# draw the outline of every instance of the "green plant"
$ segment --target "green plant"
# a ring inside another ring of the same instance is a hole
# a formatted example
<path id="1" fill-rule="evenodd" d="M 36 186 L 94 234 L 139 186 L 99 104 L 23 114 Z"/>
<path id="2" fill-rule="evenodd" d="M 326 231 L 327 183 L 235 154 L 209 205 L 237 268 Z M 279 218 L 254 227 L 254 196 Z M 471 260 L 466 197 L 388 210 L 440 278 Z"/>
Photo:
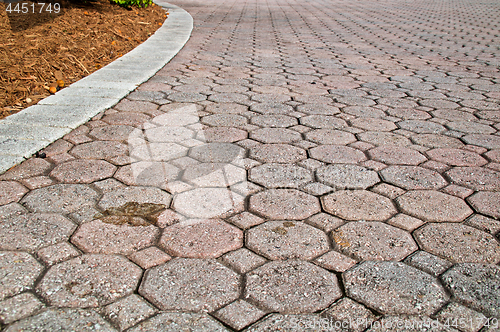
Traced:
<path id="1" fill-rule="evenodd" d="M 113 2 L 121 6 L 126 8 L 130 8 L 133 6 L 142 7 L 146 7 L 152 4 L 152 0 L 110 0 Z"/>

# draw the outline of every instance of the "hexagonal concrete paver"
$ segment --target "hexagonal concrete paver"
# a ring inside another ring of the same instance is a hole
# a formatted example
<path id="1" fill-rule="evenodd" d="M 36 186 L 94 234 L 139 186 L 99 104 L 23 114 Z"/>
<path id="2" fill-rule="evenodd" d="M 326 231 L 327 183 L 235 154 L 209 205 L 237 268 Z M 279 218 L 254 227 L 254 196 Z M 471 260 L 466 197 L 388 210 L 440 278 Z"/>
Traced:
<path id="1" fill-rule="evenodd" d="M 500 172 L 480 167 L 455 167 L 445 173 L 451 178 L 451 180 L 455 183 L 459 185 L 467 187 L 475 190 L 496 191 L 500 190 Z"/>
<path id="2" fill-rule="evenodd" d="M 435 222 L 458 222 L 462 221 L 473 212 L 462 199 L 433 190 L 412 190 L 396 198 L 396 202 L 404 212 L 415 217 L 426 221 Z"/>
<path id="3" fill-rule="evenodd" d="M 402 260 L 410 254 L 419 249 L 409 233 L 398 228 L 379 222 L 350 222 L 332 231 L 331 236 L 336 247 L 345 254 L 352 256 L 360 260 Z"/>
<path id="4" fill-rule="evenodd" d="M 193 131 L 189 129 L 184 127 L 164 126 L 149 128 L 145 130 L 145 135 L 149 142 L 181 142 L 188 139 L 192 138 L 194 135 Z"/>
<path id="5" fill-rule="evenodd" d="M 461 224 L 451 223 L 430 223 L 415 231 L 414 236 L 422 249 L 455 263 L 463 263 L 467 262 L 480 263 L 496 263 L 500 262 L 500 244 L 492 235 L 472 227 Z"/>
<path id="6" fill-rule="evenodd" d="M 343 120 L 334 116 L 324 115 L 308 115 L 300 118 L 300 123 L 303 125 L 318 129 L 332 128 L 333 129 L 339 129 L 347 126 L 347 123 Z"/>
<path id="7" fill-rule="evenodd" d="M 282 313 L 299 313 L 314 312 L 325 308 L 342 296 L 337 279 L 335 275 L 321 268 L 310 263 L 298 260 L 287 260 L 285 261 L 276 261 L 270 262 L 254 270 L 247 275 L 247 284 L 245 290 L 245 297 L 249 298 L 272 311 L 276 311 Z"/>
<path id="8" fill-rule="evenodd" d="M 341 190 L 328 195 L 321 198 L 323 208 L 328 212 L 343 219 L 356 221 L 360 220 L 377 221 L 385 220 L 397 213 L 395 208 L 390 199 L 366 190 Z"/>
<path id="9" fill-rule="evenodd" d="M 134 292 L 138 284 L 142 274 L 142 269 L 121 256 L 113 255 L 87 254 L 55 265 L 50 268 L 37 286 L 37 290 L 41 296 L 45 298 L 51 305 L 62 307 L 77 307 L 81 308 L 96 307 L 109 304 L 118 299 Z"/>
<path id="10" fill-rule="evenodd" d="M 147 225 L 148 223 L 144 222 L 145 225 L 128 225 L 123 219 L 127 219 L 127 217 L 108 218 L 110 221 L 106 222 L 99 220 L 95 220 L 81 225 L 71 238 L 71 242 L 85 252 L 89 253 L 112 254 L 119 254 L 128 255 L 153 244 L 159 234 L 159 229 L 152 225 Z M 113 224 L 111 222 L 121 223 L 123 220 L 123 224 Z"/>
<path id="11" fill-rule="evenodd" d="M 0 249 L 7 250 L 21 250 L 31 252 L 43 247 L 67 240 L 76 228 L 76 226 L 73 222 L 59 214 L 39 213 L 17 215 L 7 218 L 0 223 Z"/>
<path id="12" fill-rule="evenodd" d="M 16 202 L 20 200 L 29 190 L 20 184 L 20 183 L 12 181 L 0 181 L 0 191 L 2 192 L 2 196 L 0 198 L 0 205 L 4 205 L 12 202 Z"/>
<path id="13" fill-rule="evenodd" d="M 134 127 L 125 125 L 108 125 L 106 126 L 98 127 L 91 130 L 88 135 L 97 139 L 102 140 L 125 141 L 129 136 L 135 129 Z"/>
<path id="14" fill-rule="evenodd" d="M 402 165 L 417 165 L 424 162 L 428 159 L 418 151 L 411 149 L 402 147 L 386 145 L 385 146 L 381 146 L 368 151 L 368 153 L 373 160 L 379 161 L 387 164 Z"/>
<path id="15" fill-rule="evenodd" d="M 118 331 L 114 328 L 98 314 L 94 311 L 90 310 L 67 308 L 50 308 L 47 310 L 39 313 L 35 315 L 16 322 L 8 327 L 6 331 L 12 332 L 17 331 L 72 331 L 90 332 L 92 331 L 113 332 Z"/>
<path id="16" fill-rule="evenodd" d="M 244 151 L 242 148 L 237 145 L 229 143 L 208 143 L 192 148 L 189 152 L 188 156 L 197 160 L 201 162 L 208 163 L 230 163 L 239 158 L 243 157 Z"/>
<path id="17" fill-rule="evenodd" d="M 298 147 L 287 144 L 261 144 L 250 149 L 249 157 L 265 163 L 294 163 L 307 158 L 306 151 Z"/>
<path id="18" fill-rule="evenodd" d="M 460 331 L 454 328 L 453 327 L 456 324 L 450 324 L 451 320 L 444 324 L 435 319 L 433 319 L 427 316 L 387 315 L 370 325 L 370 328 L 365 331 L 370 332 L 384 332 L 389 329 L 401 332 L 407 332 L 418 331 L 424 329 L 435 332 L 456 332 Z"/>
<path id="19" fill-rule="evenodd" d="M 259 141 L 263 143 L 289 143 L 299 141 L 302 139 L 301 135 L 296 131 L 284 128 L 263 128 L 250 132 L 250 138 Z"/>
<path id="20" fill-rule="evenodd" d="M 319 200 L 315 197 L 300 191 L 293 189 L 271 189 L 256 194 L 250 197 L 249 206 L 250 211 L 271 219 L 284 220 L 300 220 L 305 219 L 314 214 L 320 212 L 320 207 Z"/>
<path id="21" fill-rule="evenodd" d="M 425 315 L 431 315 L 448 301 L 448 295 L 437 279 L 426 273 L 414 268 L 399 262 L 389 261 L 366 261 L 349 270 L 343 274 L 343 278 L 347 295 L 352 298 L 384 314 Z"/>
<path id="22" fill-rule="evenodd" d="M 397 129 L 397 127 L 393 122 L 385 120 L 374 118 L 366 118 L 357 118 L 349 121 L 352 126 L 368 131 L 391 131 Z"/>
<path id="23" fill-rule="evenodd" d="M 439 189 L 447 185 L 446 180 L 436 171 L 416 166 L 391 166 L 380 171 L 382 178 L 387 182 L 407 190 L 428 189 Z"/>
<path id="24" fill-rule="evenodd" d="M 258 126 L 265 128 L 285 128 L 293 126 L 298 124 L 298 120 L 295 118 L 290 116 L 278 114 L 270 114 L 257 116 L 251 118 L 251 123 Z"/>
<path id="25" fill-rule="evenodd" d="M 330 165 L 322 167 L 316 170 L 316 176 L 320 182 L 324 183 L 337 189 L 365 189 L 374 185 L 380 181 L 377 173 L 362 166 L 346 164 L 339 165 Z"/>
<path id="26" fill-rule="evenodd" d="M 0 180 L 18 180 L 26 178 L 40 176 L 45 174 L 49 171 L 52 166 L 52 164 L 45 160 L 41 158 L 31 158 L 26 160 L 20 164 L 10 169 L 0 176 Z"/>
<path id="27" fill-rule="evenodd" d="M 69 183 L 89 183 L 107 178 L 113 175 L 117 167 L 103 160 L 92 160 L 78 159 L 74 160 L 68 161 L 57 166 L 51 171 L 49 175 L 62 182 Z"/>
<path id="28" fill-rule="evenodd" d="M 366 142 L 378 146 L 394 146 L 403 147 L 408 146 L 412 144 L 410 140 L 407 137 L 390 132 L 375 132 L 369 131 L 371 132 L 363 132 L 358 134 L 360 141 Z"/>
<path id="29" fill-rule="evenodd" d="M 139 144 L 130 146 L 130 156 L 137 160 L 150 161 L 156 161 L 167 162 L 172 160 L 178 158 L 185 156 L 189 149 L 185 147 L 176 143 L 148 143 L 146 144 Z"/>
<path id="30" fill-rule="evenodd" d="M 213 318 L 206 314 L 194 313 L 184 313 L 164 312 L 142 322 L 128 330 L 130 332 L 150 332 L 154 331 L 171 332 L 176 332 L 184 330 L 188 331 L 197 332 L 211 331 L 212 332 L 230 332 L 222 324 Z"/>
<path id="31" fill-rule="evenodd" d="M 364 153 L 361 151 L 351 147 L 334 145 L 321 145 L 310 150 L 310 156 L 315 159 L 325 162 L 333 164 L 338 163 L 345 163 L 356 164 L 367 159 Z"/>
<path id="32" fill-rule="evenodd" d="M 287 164 L 264 164 L 250 169 L 248 179 L 267 188 L 298 188 L 313 180 L 311 172 L 299 166 Z"/>
<path id="33" fill-rule="evenodd" d="M 84 208 L 94 206 L 98 197 L 98 193 L 87 185 L 79 184 L 57 184 L 31 191 L 20 201 L 35 212 L 64 213 L 72 213 Z"/>
<path id="34" fill-rule="evenodd" d="M 24 252 L 4 251 L 0 251 L 0 300 L 13 296 L 26 290 L 31 290 L 34 286 L 35 282 L 45 267 L 29 254 Z"/>
<path id="35" fill-rule="evenodd" d="M 469 134 L 471 135 L 467 135 L 462 138 L 466 143 L 474 145 L 483 147 L 489 149 L 499 149 L 500 147 L 500 137 L 495 135 L 475 134 Z"/>
<path id="36" fill-rule="evenodd" d="M 240 129 L 228 127 L 214 127 L 210 128 L 203 129 L 203 132 L 198 134 L 198 139 L 204 139 L 208 143 L 230 143 L 246 139 L 249 134 L 245 131 Z"/>
<path id="37" fill-rule="evenodd" d="M 69 151 L 70 154 L 78 158 L 85 159 L 109 159 L 118 156 L 125 156 L 128 151 L 128 147 L 124 144 L 119 142 L 111 141 L 93 141 L 91 142 L 85 143 L 77 145 Z M 128 126 L 122 126 L 124 127 L 133 128 Z M 127 140 L 126 136 L 123 140 Z"/>
<path id="38" fill-rule="evenodd" d="M 216 258 L 229 251 L 235 250 L 243 246 L 243 234 L 241 230 L 220 220 L 212 219 L 205 220 L 201 219 L 189 219 L 164 229 L 159 245 L 174 256 L 193 258 Z"/>
<path id="39" fill-rule="evenodd" d="M 164 191 L 158 188 L 138 186 L 134 187 L 129 187 L 119 188 L 112 191 L 105 192 L 98 204 L 99 207 L 104 210 L 115 207 L 120 207 L 130 202 L 139 203 L 150 203 L 162 205 L 166 208 L 169 207 L 171 200 L 171 195 Z"/>
<path id="40" fill-rule="evenodd" d="M 196 311 L 214 311 L 236 300 L 240 295 L 240 276 L 235 272 L 216 261 L 211 259 L 190 259 L 182 258 L 172 260 L 162 265 L 151 268 L 145 276 L 139 289 L 139 293 L 151 302 L 163 310 Z"/>
<path id="41" fill-rule="evenodd" d="M 318 144 L 333 145 L 346 145 L 356 141 L 356 137 L 351 133 L 344 131 L 332 129 L 318 129 L 309 131 L 305 135 L 306 139 L 307 139 Z"/>
<path id="42" fill-rule="evenodd" d="M 478 154 L 473 152 L 460 149 L 442 148 L 437 148 L 426 152 L 430 159 L 447 164 L 453 166 L 481 166 L 486 164 L 487 160 L 482 157 Z"/>
<path id="43" fill-rule="evenodd" d="M 313 227 L 301 222 L 283 221 L 269 221 L 247 231 L 246 244 L 248 248 L 272 260 L 287 259 L 298 259 L 309 260 L 322 254 L 329 250 L 328 238 L 325 233 Z"/>
<path id="44" fill-rule="evenodd" d="M 496 317 L 500 316 L 500 267 L 492 264 L 461 263 L 455 265 L 441 276 L 441 279 L 457 301 L 476 310 L 486 313 L 486 315 Z"/>
<path id="45" fill-rule="evenodd" d="M 478 212 L 490 216 L 494 218 L 500 219 L 500 204 L 497 203 L 500 201 L 500 192 L 481 191 L 483 192 L 478 192 L 471 196 L 467 198 L 472 207 Z"/>
<path id="46" fill-rule="evenodd" d="M 188 217 L 195 218 L 213 218 L 224 217 L 228 215 L 240 212 L 244 209 L 244 197 L 243 197 L 228 189 L 224 188 L 197 188 L 192 190 L 186 191 L 176 195 L 172 204 L 172 209 Z"/>

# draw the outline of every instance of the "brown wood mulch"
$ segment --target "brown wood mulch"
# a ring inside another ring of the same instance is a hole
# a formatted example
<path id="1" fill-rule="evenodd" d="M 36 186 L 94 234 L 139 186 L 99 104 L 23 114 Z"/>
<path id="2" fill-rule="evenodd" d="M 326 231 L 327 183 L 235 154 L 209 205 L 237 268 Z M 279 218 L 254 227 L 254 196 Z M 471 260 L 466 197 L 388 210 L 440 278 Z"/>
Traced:
<path id="1" fill-rule="evenodd" d="M 50 87 L 56 88 L 58 80 L 62 78 L 66 86 L 90 74 L 141 44 L 163 24 L 168 14 L 160 6 L 154 5 L 143 8 L 134 7 L 127 9 L 105 0 L 74 2 L 52 0 L 51 8 L 52 12 L 47 11 L 47 3 L 42 10 L 40 0 L 36 2 L 23 1 L 18 8 L 21 12 L 22 3 L 26 3 L 27 13 L 7 12 L 9 4 L 0 2 L 0 119 L 23 109 L 50 95 Z M 60 10 L 57 15 L 54 11 L 58 2 Z M 17 3 L 12 3 L 9 8 L 14 10 Z"/>

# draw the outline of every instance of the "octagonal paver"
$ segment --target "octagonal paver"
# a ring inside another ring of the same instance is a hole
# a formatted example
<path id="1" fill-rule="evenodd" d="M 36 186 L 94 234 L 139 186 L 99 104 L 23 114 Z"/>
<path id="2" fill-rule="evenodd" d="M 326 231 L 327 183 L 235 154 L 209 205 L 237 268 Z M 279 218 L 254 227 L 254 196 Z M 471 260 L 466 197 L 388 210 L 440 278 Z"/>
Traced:
<path id="1" fill-rule="evenodd" d="M 446 130 L 445 127 L 437 123 L 429 121 L 417 120 L 406 120 L 397 123 L 403 129 L 417 133 L 422 134 L 432 134 L 430 133 L 438 134 Z"/>
<path id="2" fill-rule="evenodd" d="M 299 313 L 314 312 L 325 308 L 342 296 L 337 279 L 335 275 L 317 266 L 307 262 L 296 260 L 287 260 L 285 261 L 276 261 L 270 262 L 258 268 L 247 275 L 247 283 L 245 291 L 245 296 L 249 298 L 272 311 L 276 311 L 282 313 Z"/>
<path id="3" fill-rule="evenodd" d="M 0 249 L 7 250 L 22 250 L 31 252 L 43 247 L 67 240 L 77 226 L 68 219 L 58 214 L 50 214 L 34 213 L 32 214 L 14 215 L 6 219 L 0 223 Z"/>
<path id="4" fill-rule="evenodd" d="M 0 197 L 0 205 L 9 204 L 7 203 L 15 202 L 19 201 L 29 190 L 17 182 L 11 181 L 0 181 L 0 191 L 2 194 Z"/>
<path id="5" fill-rule="evenodd" d="M 221 323 L 206 314 L 192 313 L 172 313 L 164 312 L 140 323 L 127 331 L 130 332 L 149 332 L 153 331 L 170 332 L 186 331 L 195 332 L 202 332 L 206 331 L 215 332 L 230 332 Z"/>
<path id="6" fill-rule="evenodd" d="M 458 222 L 462 221 L 473 212 L 462 199 L 433 190 L 412 190 L 396 198 L 397 203 L 404 212 L 422 220 L 433 222 Z"/>
<path id="7" fill-rule="evenodd" d="M 186 191 L 176 195 L 172 204 L 172 208 L 178 212 L 192 218 L 212 218 L 223 217 L 227 215 L 239 212 L 244 208 L 244 197 L 243 197 L 228 189 L 224 188 L 197 188 L 192 190 Z"/>
<path id="8" fill-rule="evenodd" d="M 309 260 L 322 254 L 329 250 L 328 238 L 325 233 L 313 227 L 301 222 L 281 221 L 269 221 L 247 231 L 246 242 L 247 247 L 264 256 L 272 260 L 289 259 L 298 259 Z"/>
<path id="9" fill-rule="evenodd" d="M 145 135 L 150 142 L 180 142 L 192 138 L 194 135 L 193 131 L 184 127 L 164 126 L 159 127 L 155 127 L 151 128 L 145 130 Z"/>
<path id="10" fill-rule="evenodd" d="M 51 308 L 38 314 L 19 321 L 9 326 L 6 330 L 11 332 L 18 331 L 70 331 L 93 332 L 91 331 L 113 332 L 117 331 L 97 313 L 91 310 L 67 308 Z"/>
<path id="11" fill-rule="evenodd" d="M 227 127 L 214 127 L 205 129 L 200 133 L 198 133 L 198 139 L 203 140 L 209 143 L 230 143 L 242 140 L 247 138 L 248 134 L 246 131 L 235 128 Z"/>
<path id="12" fill-rule="evenodd" d="M 334 116 L 322 115 L 308 115 L 310 116 L 301 117 L 299 122 L 303 125 L 318 129 L 330 128 L 335 129 L 339 129 L 347 126 L 347 123 L 345 121 Z"/>
<path id="13" fill-rule="evenodd" d="M 201 122 L 208 125 L 216 127 L 238 127 L 246 125 L 248 122 L 247 118 L 239 115 L 233 114 L 217 114 L 213 115 L 210 115 L 203 117 Z"/>
<path id="14" fill-rule="evenodd" d="M 129 136 L 135 129 L 135 128 L 131 126 L 121 125 L 108 125 L 106 126 L 98 127 L 90 131 L 88 135 L 96 138 L 100 140 L 126 141 Z"/>
<path id="15" fill-rule="evenodd" d="M 188 259 L 182 258 L 169 261 L 168 263 L 150 269 L 146 275 L 139 289 L 139 293 L 154 304 L 163 310 L 202 311 L 213 311 L 226 305 L 238 298 L 240 294 L 239 286 L 240 278 L 238 274 L 214 260 Z"/>
<path id="16" fill-rule="evenodd" d="M 377 173 L 362 166 L 346 164 L 342 164 L 340 165 L 330 165 L 322 167 L 316 170 L 316 175 L 319 181 L 337 189 L 365 189 L 374 185 L 380 181 Z"/>
<path id="17" fill-rule="evenodd" d="M 170 207 L 171 195 L 164 191 L 158 188 L 135 186 L 137 187 L 127 187 L 116 189 L 112 191 L 105 192 L 98 204 L 101 209 L 105 210 L 114 207 L 120 207 L 130 202 L 139 203 L 151 203 L 163 205 L 166 208 Z"/>
<path id="18" fill-rule="evenodd" d="M 112 158 L 118 156 L 122 156 L 126 155 L 128 151 L 128 147 L 124 144 L 119 142 L 111 141 L 94 141 L 91 142 L 80 144 L 71 149 L 69 153 L 74 156 L 78 158 L 85 159 L 107 159 Z M 134 127 L 124 126 L 123 127 L 132 128 Z M 127 140 L 128 136 L 123 139 L 123 140 Z M 117 126 L 109 126 L 112 127 L 119 127 Z"/>
<path id="19" fill-rule="evenodd" d="M 169 253 L 175 256 L 194 258 L 216 258 L 229 251 L 235 250 L 243 246 L 243 234 L 241 230 L 220 220 L 212 219 L 204 220 L 190 219 L 164 229 L 159 245 Z"/>
<path id="20" fill-rule="evenodd" d="M 441 278 L 445 286 L 449 289 L 456 300 L 479 311 L 485 312 L 488 316 L 492 316 L 496 317 L 500 316 L 500 267 L 490 264 L 462 263 L 456 265 L 443 274 Z"/>
<path id="21" fill-rule="evenodd" d="M 387 182 L 407 190 L 428 189 L 439 189 L 447 185 L 446 181 L 440 174 L 435 171 L 416 166 L 391 166 L 382 170 L 380 173 L 383 179 Z"/>
<path id="22" fill-rule="evenodd" d="M 192 148 L 189 152 L 189 157 L 193 158 L 201 162 L 208 163 L 230 163 L 238 158 L 243 157 L 244 151 L 242 148 L 234 144 L 228 143 L 208 143 Z"/>
<path id="23" fill-rule="evenodd" d="M 310 150 L 310 156 L 321 161 L 333 164 L 338 163 L 346 163 L 354 164 L 358 163 L 367 159 L 365 155 L 362 151 L 355 149 L 351 147 L 335 145 L 321 145 Z"/>
<path id="24" fill-rule="evenodd" d="M 115 166 L 103 160 L 92 160 L 78 159 L 66 162 L 59 165 L 54 168 L 49 175 L 62 182 L 69 183 L 89 183 L 107 178 L 113 175 L 116 170 Z"/>
<path id="25" fill-rule="evenodd" d="M 115 174 L 113 177 L 128 185 L 143 186 L 149 186 L 158 187 L 164 189 L 166 188 L 168 182 L 176 179 L 180 173 L 180 170 L 176 167 L 164 162 L 156 162 L 142 161 L 121 167 Z"/>
<path id="26" fill-rule="evenodd" d="M 395 146 L 385 145 L 386 146 L 381 146 L 368 151 L 368 153 L 372 159 L 388 164 L 403 165 L 417 165 L 427 160 L 420 152 L 407 148 Z"/>
<path id="27" fill-rule="evenodd" d="M 499 149 L 500 147 L 500 136 L 493 135 L 477 134 L 472 134 L 470 135 L 464 136 L 463 139 L 466 143 L 483 147 L 489 149 Z"/>
<path id="28" fill-rule="evenodd" d="M 300 220 L 305 219 L 314 214 L 320 212 L 320 207 L 319 200 L 313 196 L 294 189 L 270 189 L 254 195 L 250 197 L 249 208 L 251 212 L 257 213 L 270 219 L 283 220 Z"/>
<path id="29" fill-rule="evenodd" d="M 255 147 L 250 148 L 250 158 L 252 158 L 265 163 L 294 163 L 307 158 L 306 152 L 302 149 L 291 145 L 285 144 L 262 144 Z"/>
<path id="30" fill-rule="evenodd" d="M 35 212 L 43 212 L 70 213 L 75 212 L 81 209 L 95 205 L 98 196 L 97 192 L 92 189 L 87 185 L 79 184 L 57 184 L 31 191 L 20 201 Z"/>
<path id="31" fill-rule="evenodd" d="M 482 157 L 478 154 L 473 152 L 460 149 L 449 149 L 438 148 L 440 149 L 435 149 L 425 152 L 429 157 L 434 160 L 440 162 L 453 166 L 481 166 L 487 163 L 487 160 Z"/>
<path id="32" fill-rule="evenodd" d="M 472 227 L 461 224 L 451 223 L 444 223 L 440 224 L 434 223 L 430 223 L 415 231 L 415 238 L 422 249 L 455 263 L 463 263 L 467 262 L 482 263 L 496 263 L 500 262 L 500 243 L 491 235 Z"/>
<path id="33" fill-rule="evenodd" d="M 287 164 L 266 164 L 252 168 L 249 172 L 249 176 L 248 179 L 267 188 L 298 188 L 313 180 L 311 172 L 299 166 Z"/>
<path id="34" fill-rule="evenodd" d="M 349 270 L 343 274 L 343 278 L 347 295 L 352 298 L 384 314 L 429 315 L 433 313 L 448 301 L 448 296 L 445 291 L 436 278 L 415 268 L 411 267 L 399 262 L 389 261 L 366 261 Z"/>
<path id="35" fill-rule="evenodd" d="M 118 299 L 134 292 L 139 282 L 142 273 L 142 269 L 121 256 L 112 256 L 95 254 L 81 256 L 55 265 L 50 268 L 37 286 L 37 290 L 52 306 L 69 307 L 78 307 L 82 308 L 103 306 L 113 302 Z"/>
<path id="36" fill-rule="evenodd" d="M 264 128 L 284 128 L 293 126 L 299 124 L 296 118 L 290 116 L 277 114 L 269 114 L 267 115 L 263 115 L 252 117 L 251 123 Z"/>
<path id="37" fill-rule="evenodd" d="M 339 130 L 331 129 L 315 129 L 317 130 L 312 130 L 306 133 L 305 136 L 308 140 L 319 144 L 332 145 L 346 145 L 356 141 L 356 137 L 351 133 Z"/>
<path id="38" fill-rule="evenodd" d="M 378 146 L 396 146 L 403 147 L 411 145 L 411 141 L 404 136 L 392 133 L 393 132 L 365 132 L 358 134 L 360 141 L 366 142 Z"/>
<path id="39" fill-rule="evenodd" d="M 431 148 L 448 148 L 446 149 L 455 148 L 460 148 L 464 146 L 464 143 L 457 138 L 439 134 L 421 134 L 419 135 L 412 135 L 411 139 L 414 143 Z"/>
<path id="40" fill-rule="evenodd" d="M 324 210 L 343 219 L 358 221 L 356 220 L 380 221 L 385 220 L 397 213 L 395 208 L 390 199 L 366 190 L 343 190 L 332 193 L 326 196 L 322 197 L 322 203 Z"/>
<path id="41" fill-rule="evenodd" d="M 159 229 L 152 225 L 144 226 L 142 225 L 116 224 L 109 223 L 112 221 L 119 223 L 129 217 L 121 216 L 123 217 L 108 218 L 109 222 L 104 222 L 100 220 L 94 220 L 80 226 L 71 239 L 74 244 L 85 252 L 89 253 L 118 254 L 128 255 L 139 250 L 152 245 L 159 234 Z M 149 224 L 144 221 L 144 224 Z"/>
<path id="42" fill-rule="evenodd" d="M 175 143 L 149 143 L 136 145 L 130 147 L 130 156 L 139 160 L 150 161 L 160 161 L 167 162 L 171 160 L 185 156 L 188 152 L 188 148 Z"/>
<path id="43" fill-rule="evenodd" d="M 302 140 L 301 134 L 296 131 L 284 128 L 263 128 L 251 132 L 250 137 L 255 140 L 259 141 L 263 143 L 289 143 Z"/>
<path id="44" fill-rule="evenodd" d="M 484 192 L 478 192 L 471 196 L 467 199 L 474 209 L 481 213 L 495 218 L 500 219 L 500 204 L 497 202 L 500 202 L 500 192 L 482 191 Z"/>
<path id="45" fill-rule="evenodd" d="M 480 167 L 455 167 L 445 173 L 451 178 L 453 182 L 459 185 L 464 186 L 476 190 L 496 191 L 500 190 L 500 172 Z"/>
<path id="46" fill-rule="evenodd" d="M 360 260 L 402 260 L 410 254 L 419 249 L 409 233 L 398 228 L 379 222 L 350 222 L 334 230 L 331 234 L 334 245 L 341 251 Z"/>
<path id="47" fill-rule="evenodd" d="M 367 118 L 361 117 L 363 118 L 357 118 L 349 121 L 352 126 L 360 128 L 367 131 L 391 131 L 397 129 L 397 127 L 393 122 L 385 120 L 374 118 Z"/>
<path id="48" fill-rule="evenodd" d="M 4 299 L 33 288 L 36 280 L 44 268 L 39 262 L 28 253 L 7 251 L 0 251 L 0 300 Z"/>

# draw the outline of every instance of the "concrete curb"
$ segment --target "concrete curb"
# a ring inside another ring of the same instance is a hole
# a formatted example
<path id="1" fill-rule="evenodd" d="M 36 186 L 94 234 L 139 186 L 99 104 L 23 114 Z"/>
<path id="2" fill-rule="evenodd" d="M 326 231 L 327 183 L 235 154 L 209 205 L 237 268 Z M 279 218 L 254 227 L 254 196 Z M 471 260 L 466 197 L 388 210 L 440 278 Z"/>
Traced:
<path id="1" fill-rule="evenodd" d="M 144 82 L 151 77 L 174 57 L 182 48 L 189 39 L 193 28 L 193 20 L 190 14 L 181 8 L 161 0 L 154 0 L 156 4 L 168 10 L 169 16 L 163 25 L 147 40 L 128 53 L 94 73 L 72 84 L 68 87 L 42 100 L 37 104 L 27 108 L 0 121 L 0 174 L 23 161 L 87 121 L 99 113 L 113 106 Z"/>

